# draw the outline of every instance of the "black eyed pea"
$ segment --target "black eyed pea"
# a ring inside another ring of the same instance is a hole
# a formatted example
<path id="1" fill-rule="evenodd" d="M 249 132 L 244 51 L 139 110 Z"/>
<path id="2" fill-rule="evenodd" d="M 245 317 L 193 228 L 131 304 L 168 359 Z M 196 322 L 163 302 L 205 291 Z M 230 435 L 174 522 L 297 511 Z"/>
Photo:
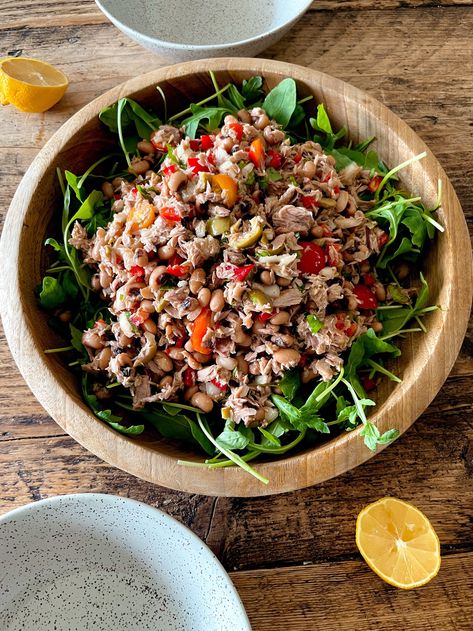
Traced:
<path id="1" fill-rule="evenodd" d="M 192 405 L 200 409 L 206 413 L 210 412 L 213 408 L 213 400 L 206 394 L 202 392 L 198 391 L 191 397 L 190 401 Z"/>
<path id="2" fill-rule="evenodd" d="M 150 276 L 149 281 L 149 286 L 151 290 L 158 291 L 160 287 L 160 278 L 166 271 L 166 266 L 157 266 L 153 271 Z"/>
<path id="3" fill-rule="evenodd" d="M 349 196 L 347 191 L 343 190 L 339 192 L 339 194 L 336 205 L 337 211 L 341 212 L 345 209 L 347 205 L 349 200 Z"/>
<path id="4" fill-rule="evenodd" d="M 396 273 L 399 280 L 403 280 L 404 279 L 409 275 L 410 271 L 409 265 L 405 263 L 400 263 L 396 270 Z"/>
<path id="5" fill-rule="evenodd" d="M 198 392 L 199 389 L 198 386 L 193 386 L 186 388 L 184 391 L 184 400 L 189 401 L 190 401 L 193 395 Z"/>
<path id="6" fill-rule="evenodd" d="M 189 287 L 191 292 L 198 295 L 205 281 L 206 277 L 205 269 L 200 268 L 196 268 L 192 273 L 189 280 Z"/>
<path id="7" fill-rule="evenodd" d="M 240 120 L 244 123 L 250 124 L 251 122 L 251 116 L 247 109 L 242 109 L 238 111 L 237 115 Z"/>
<path id="8" fill-rule="evenodd" d="M 172 386 L 173 382 L 173 378 L 169 375 L 167 375 L 160 380 L 159 385 L 162 388 L 164 388 Z"/>
<path id="9" fill-rule="evenodd" d="M 82 336 L 82 341 L 83 345 L 96 350 L 101 350 L 104 346 L 104 342 L 100 336 L 96 333 L 92 331 L 86 331 Z"/>
<path id="10" fill-rule="evenodd" d="M 174 369 L 174 365 L 172 359 L 165 353 L 159 350 L 154 357 L 154 362 L 159 368 L 165 372 L 170 372 Z"/>
<path id="11" fill-rule="evenodd" d="M 161 260 L 167 260 L 174 256 L 175 252 L 176 252 L 175 248 L 169 245 L 162 245 L 158 250 L 158 255 Z"/>
<path id="12" fill-rule="evenodd" d="M 291 278 L 282 277 L 278 277 L 276 283 L 280 286 L 285 287 L 289 286 L 292 282 L 293 279 Z"/>
<path id="13" fill-rule="evenodd" d="M 143 322 L 143 328 L 148 332 L 154 335 L 157 333 L 157 326 L 155 322 L 150 317 Z"/>
<path id="14" fill-rule="evenodd" d="M 375 294 L 378 301 L 382 302 L 386 300 L 386 292 L 385 288 L 382 283 L 377 282 L 375 286 Z"/>
<path id="15" fill-rule="evenodd" d="M 254 127 L 259 130 L 262 130 L 270 124 L 270 120 L 266 113 L 264 111 L 259 115 L 258 115 L 254 123 Z"/>
<path id="16" fill-rule="evenodd" d="M 211 297 L 211 291 L 207 288 L 203 288 L 199 290 L 197 297 L 199 302 L 202 307 L 207 307 L 210 301 Z"/>
<path id="17" fill-rule="evenodd" d="M 212 292 L 212 296 L 210 300 L 209 306 L 212 312 L 218 312 L 222 311 L 225 305 L 225 301 L 223 292 L 221 289 L 217 289 Z"/>
<path id="18" fill-rule="evenodd" d="M 176 171 L 170 175 L 168 182 L 168 186 L 170 191 L 174 193 L 178 191 L 179 188 L 187 182 L 187 175 L 181 171 Z"/>
<path id="19" fill-rule="evenodd" d="M 281 142 L 285 139 L 285 134 L 282 130 L 274 129 L 269 125 L 264 128 L 263 135 L 265 139 L 269 145 L 274 145 Z"/>
<path id="20" fill-rule="evenodd" d="M 153 300 L 154 298 L 154 294 L 151 288 L 149 287 L 145 287 L 140 290 L 140 292 L 141 296 L 146 300 Z"/>
<path id="21" fill-rule="evenodd" d="M 147 313 L 154 313 L 155 309 L 154 305 L 152 301 L 153 300 L 142 300 L 140 304 L 140 308 Z"/>
<path id="22" fill-rule="evenodd" d="M 154 154 L 155 150 L 154 147 L 151 142 L 146 140 L 141 140 L 143 141 L 138 142 L 137 147 L 139 151 L 143 154 Z"/>
<path id="23" fill-rule="evenodd" d="M 371 325 L 371 328 L 377 333 L 382 332 L 383 328 L 383 324 L 380 322 L 376 320 L 374 320 Z"/>
<path id="24" fill-rule="evenodd" d="M 91 283 L 92 287 L 95 291 L 100 291 L 102 288 L 100 281 L 100 277 L 99 274 L 94 274 L 91 279 Z"/>
<path id="25" fill-rule="evenodd" d="M 282 311 L 281 311 L 276 314 L 270 319 L 270 323 L 274 325 L 282 325 L 289 324 L 290 320 L 290 316 L 288 312 Z"/>
<path id="26" fill-rule="evenodd" d="M 306 177 L 310 179 L 311 179 L 315 176 L 316 172 L 316 167 L 315 163 L 311 160 L 309 160 L 304 163 L 301 170 L 302 174 Z"/>
<path id="27" fill-rule="evenodd" d="M 150 167 L 149 161 L 145 160 L 138 160 L 134 162 L 132 162 L 132 163 L 128 169 L 129 172 L 133 174 L 139 175 L 143 175 L 147 172 Z"/>
<path id="28" fill-rule="evenodd" d="M 118 342 L 120 346 L 124 348 L 129 347 L 133 340 L 133 338 L 129 337 L 123 333 L 120 333 L 118 337 Z"/>
<path id="29" fill-rule="evenodd" d="M 99 276 L 99 280 L 101 287 L 105 289 L 109 287 L 112 281 L 112 277 L 111 276 L 107 271 L 103 270 L 101 270 Z"/>
<path id="30" fill-rule="evenodd" d="M 271 272 L 267 270 L 265 270 L 261 272 L 260 277 L 261 281 L 264 285 L 269 286 L 273 284 L 274 282 Z"/>
<path id="31" fill-rule="evenodd" d="M 98 365 L 100 369 L 100 370 L 104 370 L 108 367 L 112 354 L 111 349 L 110 347 L 106 347 L 99 353 Z"/>
<path id="32" fill-rule="evenodd" d="M 280 364 L 284 366 L 295 366 L 299 363 L 301 356 L 297 350 L 293 349 L 282 349 L 275 352 L 273 356 L 276 361 Z"/>
<path id="33" fill-rule="evenodd" d="M 207 354 L 199 353 L 201 352 L 193 351 L 193 356 L 196 360 L 198 362 L 202 364 L 208 363 L 211 359 L 211 355 Z"/>
<path id="34" fill-rule="evenodd" d="M 116 356 L 116 361 L 118 366 L 121 368 L 132 365 L 132 361 L 130 357 L 127 353 L 120 353 L 120 354 Z"/>
<path id="35" fill-rule="evenodd" d="M 138 248 L 135 252 L 133 258 L 134 263 L 139 266 L 144 267 L 148 264 L 148 256 L 146 252 L 143 248 Z"/>
<path id="36" fill-rule="evenodd" d="M 102 191 L 105 197 L 109 199 L 113 198 L 114 194 L 114 189 L 111 183 L 106 181 L 102 184 Z"/>

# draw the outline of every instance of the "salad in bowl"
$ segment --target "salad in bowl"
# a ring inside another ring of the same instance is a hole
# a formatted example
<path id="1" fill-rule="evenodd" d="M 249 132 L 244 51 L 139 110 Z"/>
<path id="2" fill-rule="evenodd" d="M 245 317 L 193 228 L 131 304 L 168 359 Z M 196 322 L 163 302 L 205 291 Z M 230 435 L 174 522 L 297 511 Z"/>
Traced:
<path id="1" fill-rule="evenodd" d="M 193 444 L 203 454 L 203 462 L 181 461 L 183 465 L 217 468 L 238 465 L 264 483 L 269 481 L 249 463 L 257 457 L 276 457 L 360 426 L 367 450 L 392 441 L 399 434 L 395 425 L 383 433 L 367 418 L 380 379 L 401 380 L 390 370 L 389 361 L 401 353 L 395 341 L 401 336 L 425 332 L 422 316 L 438 307 L 429 303 L 429 287 L 419 268 L 430 242 L 442 228 L 433 209 L 399 185 L 398 172 L 425 153 L 399 165 L 386 165 L 372 148 L 373 137 L 354 145 L 346 128 L 334 129 L 323 103 L 299 97 L 296 81 L 288 77 L 266 92 L 261 76 L 220 86 L 211 71 L 214 91 L 200 101 L 168 117 L 165 93 L 158 87 L 156 102 L 164 116 L 127 97 L 102 110 L 99 117 L 116 144 L 81 174 L 58 171 L 64 199 L 61 219 L 46 241 L 47 267 L 37 294 L 40 306 L 50 313 L 50 322 L 70 343 L 45 352 L 61 352 L 81 380 L 83 397 L 96 416 L 119 432 L 134 437 L 150 425 L 166 438 Z"/>

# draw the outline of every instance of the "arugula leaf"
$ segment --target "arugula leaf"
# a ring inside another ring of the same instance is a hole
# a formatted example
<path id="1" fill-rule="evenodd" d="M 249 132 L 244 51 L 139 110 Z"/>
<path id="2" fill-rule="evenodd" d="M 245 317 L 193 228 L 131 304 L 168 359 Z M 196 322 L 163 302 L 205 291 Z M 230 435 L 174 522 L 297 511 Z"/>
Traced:
<path id="1" fill-rule="evenodd" d="M 58 280 L 56 278 L 49 276 L 45 276 L 42 281 L 42 285 L 39 294 L 39 301 L 42 307 L 48 310 L 51 310 L 56 308 L 63 304 L 66 300 L 66 294 Z"/>
<path id="2" fill-rule="evenodd" d="M 297 90 L 295 81 L 291 78 L 286 78 L 271 90 L 264 99 L 262 107 L 266 112 L 269 117 L 279 123 L 283 128 L 287 127 L 292 116 L 296 108 L 297 98 Z"/>
<path id="3" fill-rule="evenodd" d="M 73 222 L 77 220 L 84 220 L 91 219 L 95 212 L 96 206 L 103 201 L 104 198 L 102 192 L 97 190 L 93 190 L 81 205 L 77 211 L 69 221 L 69 225 L 72 225 Z"/>
<path id="4" fill-rule="evenodd" d="M 387 430 L 382 436 L 377 428 L 372 422 L 367 422 L 361 430 L 360 435 L 364 437 L 364 443 L 371 451 L 375 451 L 377 446 L 390 443 L 398 437 L 400 433 L 398 429 L 393 429 Z"/>
<path id="5" fill-rule="evenodd" d="M 279 380 L 278 386 L 287 400 L 292 401 L 296 393 L 300 386 L 300 377 L 298 369 L 292 369 L 285 372 L 280 382 Z"/>
<path id="6" fill-rule="evenodd" d="M 300 409 L 297 408 L 284 398 L 278 395 L 273 394 L 271 398 L 273 402 L 279 410 L 283 417 L 289 421 L 293 428 L 299 431 L 302 431 L 307 428 L 313 429 L 323 433 L 329 433 L 329 428 L 322 418 L 318 415 L 314 406 L 304 410 L 304 407 Z"/>
<path id="7" fill-rule="evenodd" d="M 395 346 L 377 337 L 373 329 L 369 329 L 366 333 L 358 337 L 352 345 L 348 359 L 345 365 L 345 374 L 346 378 L 352 385 L 357 394 L 362 397 L 364 396 L 364 390 L 359 380 L 358 374 L 358 370 L 367 365 L 367 360 L 373 356 L 386 353 L 391 355 L 392 357 L 396 357 L 400 355 L 400 350 Z"/>
<path id="8" fill-rule="evenodd" d="M 432 310 L 436 307 L 429 308 L 427 306 L 429 299 L 429 287 L 424 275 L 420 271 L 420 279 L 421 285 L 417 295 L 416 301 L 414 305 L 405 305 L 390 309 L 383 310 L 381 309 L 376 312 L 383 325 L 383 337 L 393 337 L 401 333 L 406 325 L 414 318 L 424 315 L 424 309 Z"/>
<path id="9" fill-rule="evenodd" d="M 262 435 L 264 440 L 265 444 L 269 445 L 273 445 L 279 447 L 281 446 L 281 442 L 278 437 L 273 434 L 269 431 L 262 427 L 258 427 L 258 429 Z"/>
<path id="10" fill-rule="evenodd" d="M 147 111 L 135 101 L 128 98 L 120 99 L 120 100 L 108 107 L 103 108 L 99 114 L 99 119 L 108 127 L 111 132 L 115 133 L 119 133 L 118 120 L 118 108 L 121 107 L 121 124 L 123 130 L 129 130 L 133 123 L 139 137 L 149 140 L 151 132 L 158 128 L 161 124 L 159 117 L 154 113 Z"/>
<path id="11" fill-rule="evenodd" d="M 246 448 L 249 442 L 254 439 L 253 433 L 250 429 L 250 432 L 244 431 L 249 429 L 239 425 L 235 431 L 235 425 L 233 421 L 227 421 L 223 432 L 219 435 L 215 439 L 219 447 L 230 449 L 236 449 L 238 450 Z"/>
<path id="12" fill-rule="evenodd" d="M 194 140 L 199 127 L 203 127 L 207 131 L 211 132 L 219 127 L 224 116 L 230 113 L 233 113 L 233 109 L 229 109 L 228 107 L 204 107 L 191 104 L 190 108 L 193 114 L 180 123 L 185 126 L 187 135 Z M 207 120 L 209 122 L 204 125 L 203 121 Z"/>
<path id="13" fill-rule="evenodd" d="M 247 100 L 245 101 L 251 102 L 260 99 L 263 94 L 262 88 L 263 82 L 262 78 L 259 76 L 253 76 L 247 80 L 243 80 L 242 85 L 241 92 L 242 96 Z"/>
<path id="14" fill-rule="evenodd" d="M 76 175 L 71 172 L 66 170 L 64 173 L 67 182 L 74 192 L 79 202 L 83 202 L 86 197 L 86 192 L 79 184 L 81 177 Z"/>
<path id="15" fill-rule="evenodd" d="M 82 331 L 76 327 L 72 323 L 68 326 L 70 327 L 71 340 L 71 344 L 80 354 L 84 354 L 85 348 L 82 343 Z"/>
<path id="16" fill-rule="evenodd" d="M 293 405 L 283 397 L 274 393 L 271 397 L 273 402 L 280 412 L 282 414 L 283 418 L 290 422 L 291 425 L 296 428 L 296 426 L 300 424 L 301 420 L 301 413 L 299 409 Z"/>
<path id="17" fill-rule="evenodd" d="M 345 127 L 341 128 L 338 132 L 334 133 L 332 127 L 330 120 L 323 104 L 319 104 L 317 107 L 317 117 L 309 119 L 310 124 L 316 131 L 321 132 L 324 136 L 316 135 L 315 138 L 323 147 L 329 150 L 332 150 L 336 142 L 346 135 L 347 131 Z"/>
<path id="18" fill-rule="evenodd" d="M 163 410 L 154 407 L 152 408 L 145 408 L 138 413 L 155 427 L 164 438 L 179 440 L 193 444 L 197 443 L 207 454 L 213 455 L 215 451 L 212 444 L 208 441 L 196 422 L 187 415 L 180 413 L 172 415 Z"/>

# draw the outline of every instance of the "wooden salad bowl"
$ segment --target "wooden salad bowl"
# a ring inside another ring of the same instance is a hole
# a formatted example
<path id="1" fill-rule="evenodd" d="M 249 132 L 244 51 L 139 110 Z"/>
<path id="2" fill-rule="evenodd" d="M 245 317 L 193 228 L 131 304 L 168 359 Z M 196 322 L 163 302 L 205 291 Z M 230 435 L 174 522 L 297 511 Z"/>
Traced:
<path id="1" fill-rule="evenodd" d="M 100 110 L 127 95 L 162 112 L 162 101 L 155 87 L 158 83 L 166 94 L 170 113 L 180 111 L 190 102 L 196 102 L 213 92 L 208 70 L 214 71 L 221 86 L 228 81 L 239 82 L 255 74 L 263 76 L 269 90 L 285 77 L 292 77 L 297 81 L 300 96 L 313 94 L 317 102 L 324 102 L 335 127 L 346 125 L 354 142 L 376 135 L 375 148 L 387 165 L 392 167 L 424 151 L 428 156 L 403 170 L 400 175 L 402 185 L 432 208 L 436 203 L 439 179 L 442 183 L 442 205 L 438 217 L 446 232 L 438 235 L 422 267 L 431 289 L 430 303 L 442 307 L 424 317 L 428 333 L 408 335 L 401 343 L 402 355 L 391 367 L 403 379 L 400 385 L 384 380 L 376 394 L 378 404 L 371 416 L 381 433 L 393 426 L 404 432 L 426 408 L 440 389 L 455 361 L 466 330 L 472 294 L 471 250 L 463 212 L 452 186 L 436 159 L 412 129 L 378 101 L 353 86 L 318 71 L 291 64 L 261 59 L 223 58 L 191 62 L 159 69 L 133 79 L 107 92 L 87 105 L 62 126 L 36 157 L 16 191 L 6 220 L 1 243 L 2 276 L 1 311 L 8 342 L 19 369 L 38 400 L 59 425 L 81 444 L 107 462 L 147 481 L 186 492 L 228 496 L 255 496 L 285 492 L 309 486 L 340 474 L 368 460 L 374 454 L 364 445 L 359 429 L 341 434 L 317 446 L 273 460 L 256 461 L 255 468 L 270 480 L 267 486 L 237 467 L 219 469 L 191 468 L 177 464 L 178 459 L 202 461 L 202 456 L 183 445 L 169 442 L 150 432 L 136 438 L 124 437 L 95 417 L 82 400 L 78 381 L 59 355 L 45 354 L 43 350 L 63 345 L 47 324 L 48 316 L 39 309 L 34 292 L 41 278 L 44 239 L 53 215 L 62 208 L 62 197 L 56 174 L 56 167 L 81 173 L 109 148 L 107 135 L 97 116 Z"/>

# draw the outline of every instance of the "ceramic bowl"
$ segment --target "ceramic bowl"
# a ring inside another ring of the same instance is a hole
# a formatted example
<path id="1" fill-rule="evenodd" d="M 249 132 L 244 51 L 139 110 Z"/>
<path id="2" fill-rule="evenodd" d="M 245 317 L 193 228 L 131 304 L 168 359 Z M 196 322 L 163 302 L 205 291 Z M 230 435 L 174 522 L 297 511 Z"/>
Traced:
<path id="1" fill-rule="evenodd" d="M 234 631 L 250 631 L 250 625 L 236 589 L 218 560 L 202 541 L 183 525 L 161 511 L 136 501 L 120 497 L 96 494 L 78 494 L 55 497 L 27 505 L 0 517 L 0 616 L 2 631 L 83 631 L 90 629 L 106 631 L 220 631 L 225 628 Z"/>
<path id="2" fill-rule="evenodd" d="M 92 162 L 110 151 L 109 137 L 97 117 L 100 110 L 125 95 L 160 111 L 161 103 L 156 90 L 157 83 L 166 93 L 169 113 L 181 111 L 190 101 L 197 102 L 213 91 L 208 71 L 213 70 L 221 86 L 229 81 L 239 82 L 256 74 L 263 76 L 268 90 L 288 76 L 297 80 L 301 97 L 313 94 L 316 102 L 323 102 L 336 128 L 346 125 L 354 142 L 373 136 L 377 138 L 374 147 L 388 166 L 397 165 L 427 150 L 427 157 L 399 173 L 402 185 L 433 208 L 436 203 L 439 179 L 443 190 L 439 219 L 446 231 L 438 236 L 423 265 L 431 290 L 430 303 L 441 305 L 442 309 L 429 313 L 425 319 L 427 333 L 408 336 L 402 341 L 402 355 L 391 368 L 403 379 L 401 385 L 385 380 L 375 393 L 378 404 L 371 416 L 381 433 L 394 426 L 404 432 L 425 409 L 441 387 L 455 360 L 465 333 L 471 302 L 471 266 L 469 237 L 462 210 L 448 178 L 428 148 L 410 128 L 379 102 L 352 86 L 318 71 L 276 61 L 235 58 L 197 61 L 163 68 L 118 86 L 87 105 L 60 129 L 37 156 L 18 188 L 7 217 L 1 243 L 2 277 L 0 307 L 7 338 L 17 364 L 36 397 L 54 419 L 75 439 L 106 461 L 141 478 L 179 490 L 212 495 L 246 496 L 276 493 L 305 487 L 339 474 L 365 461 L 374 454 L 365 447 L 360 429 L 344 433 L 325 442 L 272 460 L 254 461 L 255 468 L 271 481 L 265 485 L 239 468 L 229 467 L 224 469 L 190 468 L 177 464 L 178 459 L 202 462 L 202 456 L 183 445 L 166 441 L 150 431 L 136 438 L 123 436 L 95 417 L 82 400 L 79 383 L 58 354 L 44 354 L 43 350 L 64 345 L 47 324 L 48 316 L 38 308 L 34 288 L 40 283 L 43 245 L 53 213 L 58 221 L 62 198 L 56 175 L 56 167 L 82 174 Z"/>
<path id="3" fill-rule="evenodd" d="M 132 3 L 126 0 L 96 0 L 96 4 L 114 25 L 136 42 L 170 61 L 184 61 L 209 57 L 232 56 L 253 56 L 278 41 L 304 13 L 313 0 L 260 0 L 256 2 L 252 0 L 242 0 L 232 3 L 225 0 L 210 0 L 206 2 L 200 2 L 181 0 L 174 2 L 167 0 L 136 0 Z"/>

